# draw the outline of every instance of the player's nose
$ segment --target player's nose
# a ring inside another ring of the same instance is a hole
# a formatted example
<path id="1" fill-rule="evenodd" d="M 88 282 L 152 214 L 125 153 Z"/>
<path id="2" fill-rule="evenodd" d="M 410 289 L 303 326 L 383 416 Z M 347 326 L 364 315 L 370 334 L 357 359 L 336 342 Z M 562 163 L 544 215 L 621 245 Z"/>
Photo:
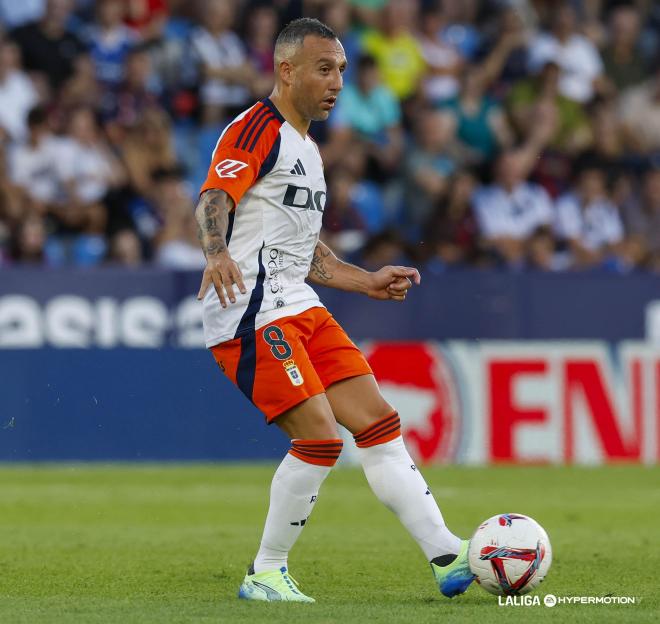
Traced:
<path id="1" fill-rule="evenodd" d="M 329 88 L 333 93 L 337 93 L 342 90 L 343 86 L 343 78 L 341 72 L 337 70 L 337 71 L 332 73 L 332 80 L 330 84 Z"/>

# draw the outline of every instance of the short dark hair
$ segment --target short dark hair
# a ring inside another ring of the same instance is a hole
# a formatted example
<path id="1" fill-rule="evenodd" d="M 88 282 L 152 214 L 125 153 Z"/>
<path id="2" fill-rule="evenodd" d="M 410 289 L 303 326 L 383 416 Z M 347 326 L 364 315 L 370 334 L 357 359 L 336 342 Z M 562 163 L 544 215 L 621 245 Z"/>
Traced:
<path id="1" fill-rule="evenodd" d="M 359 57 L 357 63 L 357 68 L 359 71 L 364 70 L 369 70 L 377 67 L 377 62 L 374 56 L 367 53 L 362 53 Z"/>
<path id="2" fill-rule="evenodd" d="M 48 121 L 48 114 L 46 110 L 43 106 L 36 106 L 29 111 L 27 118 L 27 122 L 28 128 L 32 128 L 46 124 Z"/>
<path id="3" fill-rule="evenodd" d="M 333 30 L 316 18 L 305 18 L 307 17 L 294 20 L 289 23 L 282 29 L 277 38 L 276 43 L 276 47 L 280 45 L 293 45 L 298 46 L 302 44 L 306 36 L 311 35 L 326 39 L 338 39 Z"/>

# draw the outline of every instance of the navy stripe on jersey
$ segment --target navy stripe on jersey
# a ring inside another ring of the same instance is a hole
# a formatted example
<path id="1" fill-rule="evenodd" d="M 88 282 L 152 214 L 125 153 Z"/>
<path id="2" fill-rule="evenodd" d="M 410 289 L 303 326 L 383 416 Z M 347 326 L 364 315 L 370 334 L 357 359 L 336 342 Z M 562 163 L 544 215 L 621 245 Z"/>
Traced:
<path id="1" fill-rule="evenodd" d="M 268 108 L 265 108 L 257 114 L 251 121 L 249 130 L 242 141 L 240 141 L 240 136 L 237 145 L 238 149 L 246 149 L 247 146 L 255 130 L 261 123 L 263 119 L 272 115 Z"/>
<path id="2" fill-rule="evenodd" d="M 252 291 L 249 302 L 238 326 L 235 336 L 237 338 L 246 333 L 255 331 L 255 322 L 256 316 L 260 309 L 264 292 L 265 268 L 262 261 L 262 254 L 265 243 L 262 243 L 258 257 L 259 270 L 255 285 Z"/>
<path id="3" fill-rule="evenodd" d="M 228 246 L 230 242 L 234 224 L 235 212 L 236 211 L 231 211 L 228 216 L 228 225 L 226 235 L 226 245 Z"/>
<path id="4" fill-rule="evenodd" d="M 270 122 L 275 120 L 274 115 L 270 114 L 264 118 L 256 132 L 252 141 L 247 149 L 248 152 L 252 152 L 256 145 L 258 140 L 263 132 Z M 250 138 L 249 136 L 245 141 L 245 144 L 247 144 Z"/>
<path id="5" fill-rule="evenodd" d="M 252 402 L 256 367 L 256 333 L 244 335 L 241 339 L 241 352 L 238 364 L 237 373 L 237 385 L 243 394 Z"/>
<path id="6" fill-rule="evenodd" d="M 258 174 L 257 179 L 260 179 L 269 173 L 273 168 L 277 160 L 279 154 L 281 138 L 279 132 L 267 156 L 264 160 Z"/>
<path id="7" fill-rule="evenodd" d="M 245 135 L 256 123 L 258 119 L 269 112 L 269 108 L 265 107 L 255 114 L 249 122 L 245 125 L 238 138 L 236 142 L 234 147 L 239 148 L 242 141 Z"/>
<path id="8" fill-rule="evenodd" d="M 264 105 L 268 107 L 278 120 L 280 123 L 284 123 L 285 121 L 284 117 L 280 113 L 279 111 L 270 99 L 268 97 L 260 101 L 264 104 Z"/>
<path id="9" fill-rule="evenodd" d="M 241 337 L 241 353 L 238 364 L 236 377 L 238 387 L 248 399 L 252 400 L 256 367 L 256 341 L 255 324 L 256 316 L 260 309 L 264 292 L 265 268 L 262 261 L 262 254 L 265 243 L 263 243 L 258 256 L 259 271 L 256 282 L 251 294 L 249 302 L 236 331 L 235 338 Z"/>

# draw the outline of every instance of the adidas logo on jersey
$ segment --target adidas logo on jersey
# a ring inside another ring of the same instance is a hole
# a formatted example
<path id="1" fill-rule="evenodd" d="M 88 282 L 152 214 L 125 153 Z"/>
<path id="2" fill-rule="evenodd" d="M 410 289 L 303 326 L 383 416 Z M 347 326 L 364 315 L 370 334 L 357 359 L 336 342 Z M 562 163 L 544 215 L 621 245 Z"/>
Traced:
<path id="1" fill-rule="evenodd" d="M 300 175 L 305 176 L 306 172 L 299 158 L 297 160 L 294 166 L 289 172 L 293 175 Z"/>

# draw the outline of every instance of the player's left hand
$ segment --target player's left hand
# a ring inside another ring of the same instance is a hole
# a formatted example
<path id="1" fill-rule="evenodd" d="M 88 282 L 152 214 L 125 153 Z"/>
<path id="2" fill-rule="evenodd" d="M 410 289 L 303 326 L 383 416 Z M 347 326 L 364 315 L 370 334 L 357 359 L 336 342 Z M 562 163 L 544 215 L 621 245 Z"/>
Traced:
<path id="1" fill-rule="evenodd" d="M 381 300 L 385 300 L 404 301 L 408 290 L 414 285 L 419 285 L 421 280 L 420 275 L 417 269 L 411 267 L 395 266 L 386 266 L 377 271 L 370 274 L 370 286 L 366 293 L 369 297 Z"/>

